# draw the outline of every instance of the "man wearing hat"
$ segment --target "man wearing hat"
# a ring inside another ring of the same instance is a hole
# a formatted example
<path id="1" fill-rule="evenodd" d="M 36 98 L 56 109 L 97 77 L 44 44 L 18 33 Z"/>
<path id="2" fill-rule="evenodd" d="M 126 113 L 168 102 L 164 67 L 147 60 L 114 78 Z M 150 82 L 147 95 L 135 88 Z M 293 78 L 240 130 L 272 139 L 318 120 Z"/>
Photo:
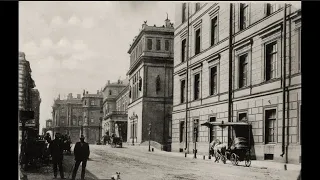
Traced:
<path id="1" fill-rule="evenodd" d="M 62 164 L 63 158 L 63 150 L 61 137 L 62 136 L 58 133 L 55 134 L 55 139 L 50 143 L 49 148 L 51 153 L 53 165 L 54 174 L 54 178 L 57 178 L 57 166 L 59 167 L 60 175 L 61 179 L 65 179 L 64 176 L 63 168 Z"/>
<path id="2" fill-rule="evenodd" d="M 74 167 L 72 176 L 72 180 L 76 180 L 75 179 L 80 163 L 82 162 L 81 180 L 84 180 L 85 174 L 85 170 L 88 157 L 89 159 L 90 152 L 89 148 L 89 144 L 84 141 L 85 137 L 82 135 L 81 134 L 80 141 L 75 144 L 74 152 L 75 160 L 76 161 Z"/>

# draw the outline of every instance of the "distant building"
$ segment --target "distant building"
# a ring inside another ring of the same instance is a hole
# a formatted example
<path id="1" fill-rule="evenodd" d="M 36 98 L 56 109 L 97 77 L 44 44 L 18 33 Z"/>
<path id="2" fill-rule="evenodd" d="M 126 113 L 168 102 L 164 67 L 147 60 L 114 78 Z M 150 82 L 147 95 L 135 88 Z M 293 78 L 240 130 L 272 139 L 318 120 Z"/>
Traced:
<path id="1" fill-rule="evenodd" d="M 83 134 L 86 138 L 87 143 L 96 143 L 100 140 L 101 136 L 101 126 L 103 115 L 102 109 L 103 99 L 102 93 L 98 90 L 96 94 L 89 94 L 87 90 L 83 92 L 82 102 L 83 120 L 84 118 L 83 127 Z"/>
<path id="2" fill-rule="evenodd" d="M 151 122 L 151 135 L 152 145 L 157 148 L 164 150 L 170 150 L 171 140 L 171 122 L 173 87 L 172 81 L 173 71 L 173 47 L 174 29 L 173 25 L 168 18 L 165 21 L 165 25 L 158 27 L 156 25 L 152 26 L 148 26 L 146 20 L 142 27 L 140 33 L 134 38 L 133 42 L 128 51 L 130 55 L 130 66 L 127 74 L 129 77 L 129 97 L 130 99 L 128 107 L 128 134 L 127 141 L 131 144 L 147 144 L 149 137 L 149 125 Z"/>
<path id="3" fill-rule="evenodd" d="M 245 121 L 252 124 L 252 154 L 256 159 L 272 160 L 284 162 L 287 155 L 289 163 L 299 163 L 301 156 L 301 107 L 302 103 L 301 94 L 301 7 L 287 4 L 286 21 L 284 26 L 284 3 L 219 3 L 214 2 L 210 3 L 176 3 L 176 24 L 174 44 L 174 77 L 173 124 L 173 134 L 172 151 L 193 153 L 194 142 L 197 142 L 197 153 L 202 154 L 209 154 L 209 145 L 215 138 L 227 143 L 231 137 L 240 136 L 249 138 L 248 130 L 235 132 L 224 128 L 224 134 L 220 127 L 206 127 L 200 125 L 206 122 L 232 122 Z M 286 80 L 284 81 L 283 70 L 286 66 Z M 288 152 L 281 148 L 288 145 Z M 286 64 L 282 61 L 285 54 Z M 286 48 L 282 48 L 286 39 Z M 283 126 L 290 131 L 283 131 Z M 283 157 L 279 156 L 284 152 L 286 153 Z M 285 96 L 286 101 L 282 102 Z"/>
<path id="4" fill-rule="evenodd" d="M 42 134 L 46 134 L 49 130 L 50 131 L 52 132 L 53 128 L 53 123 L 52 119 L 49 119 L 45 121 L 45 126 L 42 130 Z"/>
<path id="5" fill-rule="evenodd" d="M 118 137 L 122 137 L 124 142 L 126 142 L 127 136 L 127 106 L 129 102 L 127 98 L 128 86 L 128 80 L 126 79 L 124 80 L 118 80 L 117 82 L 111 83 L 110 84 L 110 79 L 108 82 L 105 86 L 102 91 L 103 97 L 103 105 L 104 119 L 102 123 L 103 129 L 102 135 L 105 135 L 107 133 L 110 135 L 114 134 Z"/>

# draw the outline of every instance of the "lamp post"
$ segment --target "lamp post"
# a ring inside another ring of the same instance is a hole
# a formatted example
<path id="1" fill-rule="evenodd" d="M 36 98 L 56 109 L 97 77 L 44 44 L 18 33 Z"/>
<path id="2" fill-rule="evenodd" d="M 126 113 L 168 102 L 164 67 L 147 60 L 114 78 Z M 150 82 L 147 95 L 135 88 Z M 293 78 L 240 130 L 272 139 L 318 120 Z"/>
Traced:
<path id="1" fill-rule="evenodd" d="M 151 151 L 150 147 L 151 135 L 151 123 L 149 123 L 149 128 L 148 129 L 149 133 L 148 131 L 149 135 L 149 147 L 148 151 L 150 152 Z"/>
<path id="2" fill-rule="evenodd" d="M 196 146 L 197 138 L 197 129 L 198 131 L 197 127 L 198 126 L 194 127 L 194 138 L 195 136 L 194 143 L 194 157 L 196 160 L 197 156 L 196 157 L 197 150 Z"/>
<path id="3" fill-rule="evenodd" d="M 98 144 L 101 145 L 101 139 L 100 141 L 101 137 L 101 127 L 102 121 L 102 117 L 100 117 L 99 120 L 100 120 L 99 127 L 99 137 Z"/>

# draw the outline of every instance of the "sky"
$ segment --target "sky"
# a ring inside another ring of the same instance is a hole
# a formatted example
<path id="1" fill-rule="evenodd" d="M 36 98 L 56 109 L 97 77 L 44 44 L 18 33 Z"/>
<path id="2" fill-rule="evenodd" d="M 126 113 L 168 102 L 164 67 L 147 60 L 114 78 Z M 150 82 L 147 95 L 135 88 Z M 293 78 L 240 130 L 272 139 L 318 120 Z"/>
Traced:
<path id="1" fill-rule="evenodd" d="M 104 87 L 108 80 L 115 81 L 120 78 L 125 79 L 130 60 L 127 52 L 134 37 L 138 35 L 140 29 L 143 22 L 147 20 L 148 25 L 152 25 L 163 26 L 168 12 L 169 19 L 174 23 L 174 2 L 158 2 L 154 1 L 138 2 L 121 2 L 111 1 L 91 2 L 77 1 L 73 2 L 69 1 L 64 2 L 55 1 L 53 2 L 19 1 L 19 51 L 26 53 L 26 58 L 30 63 L 33 78 L 42 100 L 40 107 L 40 129 L 45 126 L 45 120 L 52 118 L 51 112 L 54 98 L 57 98 L 59 93 L 62 98 L 66 97 L 68 93 L 73 93 L 74 98 L 78 94 L 82 94 L 84 89 L 90 93 L 95 93 L 99 90 Z"/>

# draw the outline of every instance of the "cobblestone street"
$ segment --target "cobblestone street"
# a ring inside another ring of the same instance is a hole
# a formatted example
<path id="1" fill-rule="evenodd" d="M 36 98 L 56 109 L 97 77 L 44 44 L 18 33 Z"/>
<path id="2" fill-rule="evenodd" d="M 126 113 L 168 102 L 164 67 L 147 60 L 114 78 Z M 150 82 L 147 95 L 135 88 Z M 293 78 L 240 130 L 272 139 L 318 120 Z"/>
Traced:
<path id="1" fill-rule="evenodd" d="M 296 179 L 298 175 L 299 171 L 287 171 L 267 168 L 251 167 L 247 168 L 242 164 L 240 162 L 240 166 L 234 166 L 229 162 L 226 164 L 218 163 L 220 164 L 214 163 L 212 159 L 208 160 L 184 158 L 184 156 L 176 157 L 154 152 L 148 152 L 145 146 L 145 152 L 137 150 L 131 147 L 117 148 L 112 148 L 109 146 L 104 146 L 90 145 L 91 152 L 90 159 L 87 164 L 87 169 L 99 179 L 106 179 L 117 172 L 121 172 L 121 179 L 158 180 L 184 179 L 193 180 L 200 179 L 205 180 L 209 180 L 217 179 L 222 180 L 226 179 L 230 180 L 257 179 L 289 180 Z"/>

